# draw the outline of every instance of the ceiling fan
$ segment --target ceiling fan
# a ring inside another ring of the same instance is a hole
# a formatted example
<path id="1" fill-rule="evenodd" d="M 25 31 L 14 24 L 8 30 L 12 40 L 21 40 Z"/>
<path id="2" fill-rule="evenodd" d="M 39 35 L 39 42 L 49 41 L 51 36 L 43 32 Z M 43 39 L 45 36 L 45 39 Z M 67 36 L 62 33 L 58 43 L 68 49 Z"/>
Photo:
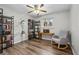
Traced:
<path id="1" fill-rule="evenodd" d="M 46 10 L 40 9 L 45 5 L 43 4 L 39 5 L 32 5 L 34 6 L 27 5 L 25 5 L 33 10 L 28 12 L 29 13 L 35 12 L 38 16 L 40 12 L 44 12 L 44 13 L 48 12 Z"/>

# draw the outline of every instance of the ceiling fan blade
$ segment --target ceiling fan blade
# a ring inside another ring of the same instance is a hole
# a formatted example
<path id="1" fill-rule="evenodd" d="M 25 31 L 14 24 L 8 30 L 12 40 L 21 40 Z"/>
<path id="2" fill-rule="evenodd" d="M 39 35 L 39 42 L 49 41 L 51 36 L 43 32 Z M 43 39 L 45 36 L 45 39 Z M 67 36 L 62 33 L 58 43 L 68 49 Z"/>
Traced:
<path id="1" fill-rule="evenodd" d="M 46 12 L 48 11 L 42 10 L 39 11 Z"/>
<path id="2" fill-rule="evenodd" d="M 34 11 L 32 11 L 27 12 L 30 13 Z"/>
<path id="3" fill-rule="evenodd" d="M 38 9 L 38 5 L 34 5 L 35 9 Z"/>
<path id="4" fill-rule="evenodd" d="M 34 7 L 27 5 L 26 4 L 27 7 L 32 8 Z"/>
<path id="5" fill-rule="evenodd" d="M 40 8 L 44 6 L 44 4 L 42 4 L 41 3 Z"/>

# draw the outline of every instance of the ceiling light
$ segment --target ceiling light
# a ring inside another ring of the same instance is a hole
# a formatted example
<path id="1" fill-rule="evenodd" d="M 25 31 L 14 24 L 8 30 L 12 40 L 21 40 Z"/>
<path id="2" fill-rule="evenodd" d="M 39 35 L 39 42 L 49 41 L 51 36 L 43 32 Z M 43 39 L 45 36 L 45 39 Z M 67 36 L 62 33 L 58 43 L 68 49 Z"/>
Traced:
<path id="1" fill-rule="evenodd" d="M 35 15 L 36 14 L 39 14 L 40 12 L 40 10 L 34 10 Z"/>

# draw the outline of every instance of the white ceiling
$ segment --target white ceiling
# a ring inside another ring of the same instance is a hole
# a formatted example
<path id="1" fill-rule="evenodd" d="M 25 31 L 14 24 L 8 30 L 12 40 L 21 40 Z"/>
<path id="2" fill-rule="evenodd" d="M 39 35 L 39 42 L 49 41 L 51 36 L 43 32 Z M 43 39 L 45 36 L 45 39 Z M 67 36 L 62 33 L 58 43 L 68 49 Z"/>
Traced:
<path id="1" fill-rule="evenodd" d="M 71 5 L 67 4 L 45 4 L 44 7 L 41 8 L 47 11 L 47 13 L 40 13 L 39 17 L 40 16 L 47 14 L 54 13 L 54 12 L 58 12 L 66 10 L 69 10 Z M 4 6 L 16 11 L 20 13 L 25 13 L 33 17 L 37 17 L 38 16 L 34 13 L 26 13 L 32 10 L 31 9 L 31 8 L 26 7 L 26 5 L 24 4 L 5 4 L 1 5 Z"/>

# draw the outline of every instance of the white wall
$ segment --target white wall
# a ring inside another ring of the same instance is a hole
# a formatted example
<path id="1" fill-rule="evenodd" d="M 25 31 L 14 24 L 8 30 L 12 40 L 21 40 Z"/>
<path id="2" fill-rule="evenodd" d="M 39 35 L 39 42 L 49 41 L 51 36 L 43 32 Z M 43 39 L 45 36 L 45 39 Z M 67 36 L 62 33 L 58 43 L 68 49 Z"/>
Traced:
<path id="1" fill-rule="evenodd" d="M 14 43 L 17 43 L 22 41 L 20 34 L 21 34 L 21 30 L 22 30 L 20 25 L 20 21 L 23 20 L 25 20 L 24 28 L 25 28 L 26 35 L 26 39 L 28 39 L 28 27 L 27 23 L 28 25 L 27 20 L 31 18 L 31 19 L 33 18 L 29 16 L 24 14 L 19 13 L 7 7 L 0 5 L 0 8 L 3 8 L 4 12 L 4 15 L 9 16 L 14 16 Z"/>
<path id="2" fill-rule="evenodd" d="M 55 33 L 56 34 L 61 30 L 69 30 L 69 11 L 64 11 L 56 13 L 43 16 L 37 19 L 40 20 L 41 24 L 41 31 L 43 31 L 43 26 L 42 28 L 44 21 L 45 18 L 48 19 L 49 22 L 49 19 L 53 19 L 53 27 L 49 27 L 50 31 Z"/>
<path id="3" fill-rule="evenodd" d="M 70 25 L 71 29 L 72 39 L 72 47 L 75 53 L 75 54 L 79 54 L 79 5 L 72 5 L 71 12 L 71 27 Z"/>

